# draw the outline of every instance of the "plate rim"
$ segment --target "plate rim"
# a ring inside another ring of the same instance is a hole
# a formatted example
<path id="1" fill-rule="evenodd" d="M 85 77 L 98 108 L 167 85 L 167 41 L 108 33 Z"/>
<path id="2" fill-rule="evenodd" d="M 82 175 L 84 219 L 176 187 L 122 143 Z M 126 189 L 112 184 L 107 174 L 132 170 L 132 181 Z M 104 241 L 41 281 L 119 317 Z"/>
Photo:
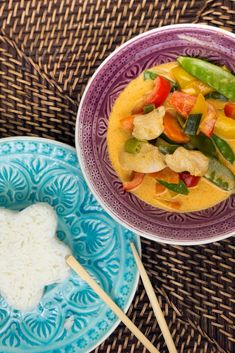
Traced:
<path id="1" fill-rule="evenodd" d="M 80 121 L 80 117 L 83 104 L 87 94 L 94 80 L 101 70 L 111 58 L 124 48 L 130 44 L 146 36 L 161 32 L 161 31 L 174 29 L 181 28 L 193 28 L 209 30 L 220 33 L 235 39 L 235 34 L 224 29 L 204 24 L 194 24 L 187 23 L 183 24 L 178 24 L 168 25 L 153 29 L 142 33 L 130 39 L 121 45 L 112 52 L 99 66 L 95 71 L 88 82 L 81 98 L 77 112 L 76 118 L 75 137 L 75 146 L 77 154 L 83 175 L 86 182 L 90 190 L 94 196 L 98 201 L 106 212 L 116 221 L 126 228 L 142 237 L 159 243 L 173 245 L 189 246 L 192 245 L 200 245 L 207 244 L 226 239 L 234 235 L 235 231 L 215 236 L 209 239 L 201 240 L 176 240 L 164 239 L 157 235 L 151 235 L 142 231 L 136 230 L 138 229 L 133 230 L 129 225 L 124 222 L 114 213 L 112 209 L 107 206 L 99 196 L 92 184 L 89 176 L 86 170 L 85 163 L 83 158 L 79 141 L 78 136 L 79 125 Z"/>
<path id="2" fill-rule="evenodd" d="M 0 144 L 5 141 L 11 141 L 24 140 L 29 141 L 34 140 L 40 142 L 45 142 L 60 146 L 68 149 L 75 153 L 78 159 L 78 163 L 81 164 L 79 157 L 76 152 L 76 148 L 67 144 L 66 143 L 51 139 L 42 137 L 30 136 L 13 136 L 11 137 L 6 137 L 0 138 Z M 137 292 L 139 286 L 140 276 L 138 269 L 136 267 L 136 277 L 133 283 L 133 288 L 126 305 L 123 310 L 126 314 L 129 309 L 132 303 Z M 103 337 L 94 345 L 85 352 L 89 353 L 95 349 L 104 342 L 107 338 L 111 336 L 119 325 L 120 325 L 121 321 L 118 317 L 117 320 L 111 327 Z M 136 239 L 139 249 L 139 253 L 141 257 L 142 251 L 141 240 L 140 235 L 132 231 L 136 235 Z M 92 192 L 84 176 L 84 174 L 81 167 L 81 171 L 89 190 L 94 196 L 98 203 L 100 203 L 96 196 Z M 106 210 L 101 203 L 100 205 L 107 214 L 111 216 Z M 48 349 L 45 353 L 52 353 Z M 117 223 L 120 224 L 120 222 Z"/>

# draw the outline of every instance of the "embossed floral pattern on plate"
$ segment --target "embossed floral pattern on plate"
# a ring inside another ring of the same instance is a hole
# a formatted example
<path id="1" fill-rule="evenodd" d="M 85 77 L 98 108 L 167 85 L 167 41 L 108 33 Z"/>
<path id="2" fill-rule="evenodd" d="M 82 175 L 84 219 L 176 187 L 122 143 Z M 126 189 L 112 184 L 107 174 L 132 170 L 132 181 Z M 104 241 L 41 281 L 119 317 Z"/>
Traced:
<path id="1" fill-rule="evenodd" d="M 139 246 L 139 238 L 115 222 L 101 207 L 90 192 L 83 178 L 76 156 L 76 151 L 68 146 L 47 140 L 34 138 L 19 138 L 5 139 L 0 140 L 0 206 L 20 210 L 33 203 L 40 202 L 47 202 L 55 208 L 59 219 L 57 236 L 71 247 L 74 254 L 100 284 L 116 301 L 123 309 L 127 309 L 135 292 L 137 281 L 137 273 L 129 245 L 130 238 Z M 93 291 L 71 271 L 70 277 L 62 283 L 45 288 L 45 293 L 38 307 L 30 312 L 21 312 L 9 306 L 4 299 L 0 296 L 0 353 L 43 353 L 59 353 L 88 352 L 103 340 L 116 327 L 118 320 Z"/>

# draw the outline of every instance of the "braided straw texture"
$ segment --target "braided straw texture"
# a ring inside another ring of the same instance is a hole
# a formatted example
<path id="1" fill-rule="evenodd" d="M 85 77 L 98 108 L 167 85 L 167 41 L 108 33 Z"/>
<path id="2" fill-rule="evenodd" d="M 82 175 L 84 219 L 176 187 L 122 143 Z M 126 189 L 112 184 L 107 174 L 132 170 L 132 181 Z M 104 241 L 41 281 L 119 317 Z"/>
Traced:
<path id="1" fill-rule="evenodd" d="M 88 80 L 99 65 L 116 47 L 136 35 L 150 29 L 164 25 L 178 23 L 204 23 L 221 27 L 231 31 L 235 31 L 235 0 L 167 0 L 143 1 L 135 0 L 1 0 L 0 8 L 0 137 L 19 135 L 40 136 L 58 140 L 73 145 L 76 113 L 80 98 Z M 221 242 L 193 247 L 185 247 L 162 245 L 143 239 L 143 261 L 154 286 L 179 352 L 184 353 L 200 353 L 235 352 L 234 323 L 234 294 L 232 290 L 234 281 L 234 237 Z M 144 289 L 141 284 L 128 313 L 133 322 L 144 332 L 162 353 L 166 353 L 167 349 L 154 316 Z M 112 335 L 94 351 L 98 353 L 141 353 L 147 352 L 143 347 L 124 326 L 120 325 Z"/>

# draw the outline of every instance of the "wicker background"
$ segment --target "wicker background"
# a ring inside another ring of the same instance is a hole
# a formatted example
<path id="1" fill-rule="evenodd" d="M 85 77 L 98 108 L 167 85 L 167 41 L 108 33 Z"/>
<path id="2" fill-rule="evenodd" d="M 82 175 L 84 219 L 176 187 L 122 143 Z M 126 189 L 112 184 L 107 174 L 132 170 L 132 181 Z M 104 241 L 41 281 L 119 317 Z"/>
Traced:
<path id="1" fill-rule="evenodd" d="M 205 23 L 221 27 L 235 32 L 235 0 L 158 0 L 154 1 L 114 0 L 44 0 L 7 0 L 0 3 L 0 137 L 16 135 L 34 135 L 55 139 L 73 145 L 76 113 L 80 98 L 88 80 L 97 67 L 115 48 L 128 39 L 149 29 L 172 23 Z M 143 239 L 143 260 L 153 283 L 175 340 L 179 353 L 200 353 L 235 352 L 234 323 L 234 254 L 235 246 L 233 237 L 224 241 L 208 245 L 193 247 L 185 247 L 162 245 Z M 141 284 L 128 315 L 152 341 L 162 353 L 167 351 L 144 290 Z M 122 324 L 112 336 L 96 349 L 95 353 L 141 353 L 146 351 Z"/>

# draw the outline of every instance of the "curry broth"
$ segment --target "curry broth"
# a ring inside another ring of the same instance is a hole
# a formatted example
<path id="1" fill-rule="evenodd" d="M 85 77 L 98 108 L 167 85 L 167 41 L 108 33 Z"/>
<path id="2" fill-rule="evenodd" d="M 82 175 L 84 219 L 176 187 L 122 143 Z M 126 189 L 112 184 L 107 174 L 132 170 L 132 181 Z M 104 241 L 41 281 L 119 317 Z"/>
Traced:
<path id="1" fill-rule="evenodd" d="M 177 211 L 184 212 L 194 211 L 208 208 L 220 202 L 228 197 L 230 193 L 220 189 L 208 181 L 204 178 L 201 178 L 197 186 L 189 189 L 190 191 L 189 195 L 172 194 L 172 192 L 168 190 L 162 194 L 158 195 L 155 192 L 155 179 L 147 175 L 146 175 L 141 185 L 131 192 L 141 199 L 151 205 L 163 209 L 176 211 L 176 209 L 171 207 L 170 202 L 180 201 L 181 205 L 180 209 Z M 144 95 L 152 90 L 153 86 L 153 80 L 143 80 L 143 72 L 141 75 L 129 83 L 128 85 L 119 96 L 114 105 L 109 119 L 109 123 L 107 135 L 107 140 L 109 156 L 114 169 L 122 182 L 126 181 L 130 179 L 130 172 L 122 168 L 119 162 L 119 155 L 126 141 L 130 136 L 129 134 L 121 129 L 120 120 L 125 117 L 131 114 L 131 111 L 135 105 Z M 169 72 L 173 67 L 177 66 L 177 62 L 172 62 L 151 68 L 151 71 L 161 74 L 170 79 L 174 79 Z M 235 148 L 235 141 L 228 141 L 234 150 Z M 216 108 L 222 109 L 224 107 L 222 106 Z M 234 166 L 231 171 L 235 172 Z M 210 102 L 216 105 L 216 102 Z"/>

